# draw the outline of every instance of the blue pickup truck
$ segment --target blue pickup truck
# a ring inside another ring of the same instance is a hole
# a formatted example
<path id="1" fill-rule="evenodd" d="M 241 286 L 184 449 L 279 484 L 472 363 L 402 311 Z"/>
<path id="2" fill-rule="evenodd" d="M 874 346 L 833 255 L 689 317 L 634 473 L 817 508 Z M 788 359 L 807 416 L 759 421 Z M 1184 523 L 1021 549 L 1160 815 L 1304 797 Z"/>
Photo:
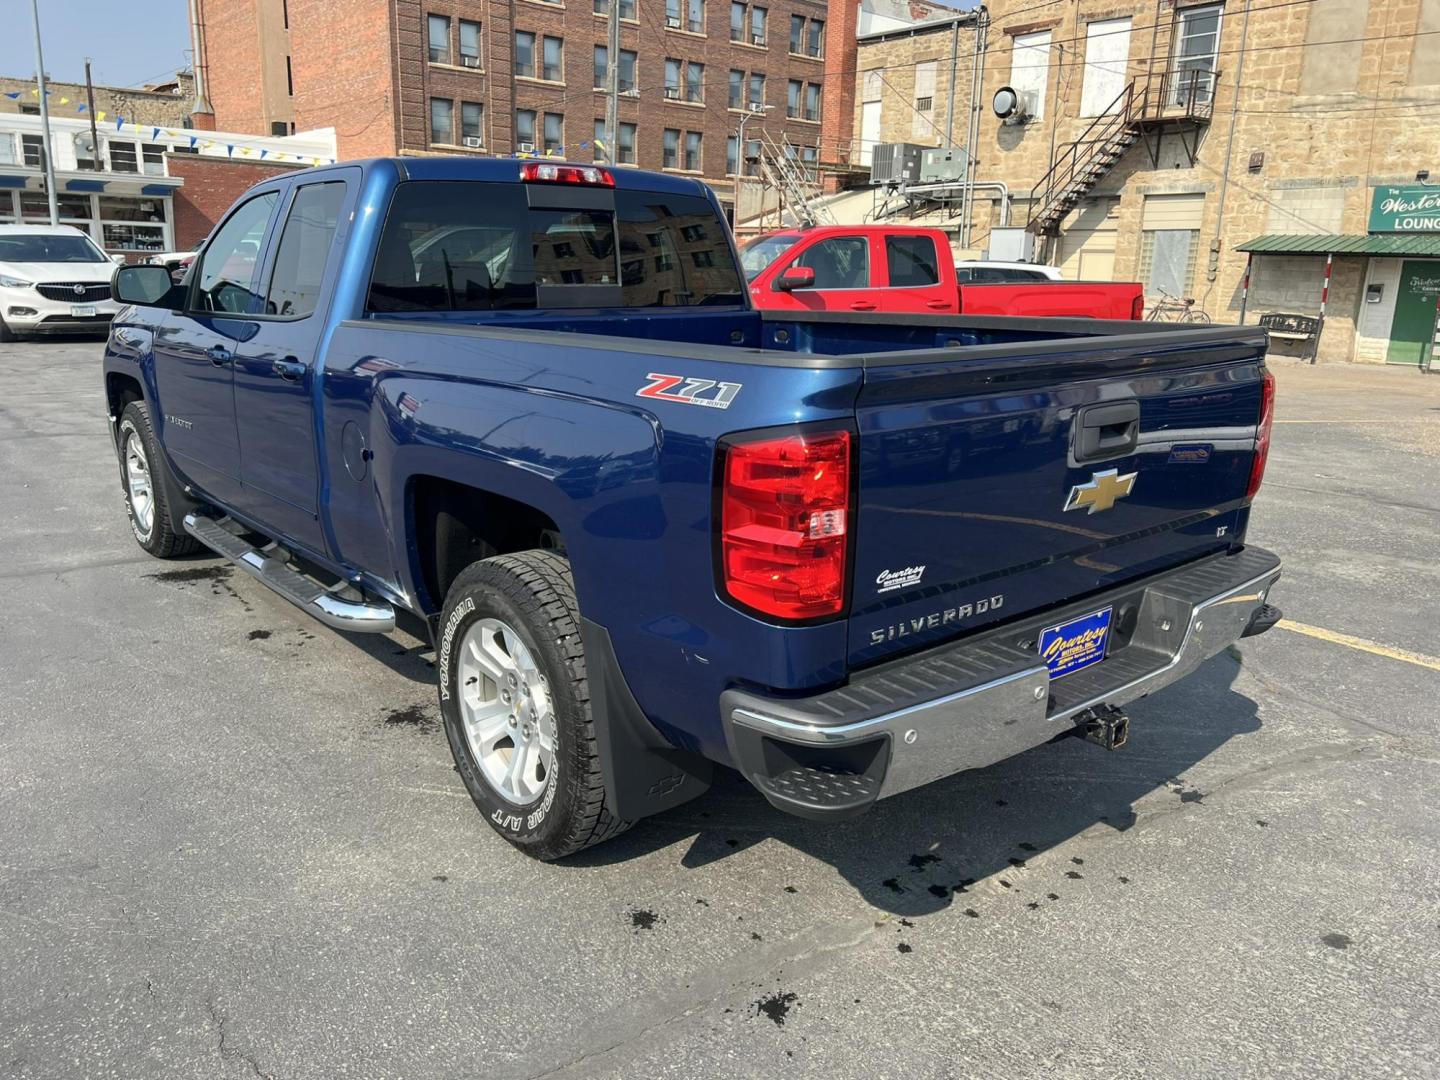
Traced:
<path id="1" fill-rule="evenodd" d="M 535 858 L 560 858 L 705 791 L 716 765 L 738 769 L 776 808 L 818 820 L 842 820 L 889 796 L 1074 733 L 1114 749 L 1126 741 L 1125 704 L 1175 681 L 1239 638 L 1267 630 L 1280 615 L 1268 601 L 1280 561 L 1244 541 L 1269 442 L 1274 387 L 1258 329 L 1072 320 L 763 312 L 751 308 L 730 235 L 712 192 L 690 178 L 557 162 L 435 158 L 353 162 L 276 177 L 253 188 L 222 219 L 181 285 L 159 267 L 122 267 L 103 377 L 131 527 L 141 548 L 162 559 L 211 548 L 323 623 L 349 633 L 388 633 L 399 617 L 423 621 L 435 648 L 440 712 L 461 779 L 495 830 Z"/>

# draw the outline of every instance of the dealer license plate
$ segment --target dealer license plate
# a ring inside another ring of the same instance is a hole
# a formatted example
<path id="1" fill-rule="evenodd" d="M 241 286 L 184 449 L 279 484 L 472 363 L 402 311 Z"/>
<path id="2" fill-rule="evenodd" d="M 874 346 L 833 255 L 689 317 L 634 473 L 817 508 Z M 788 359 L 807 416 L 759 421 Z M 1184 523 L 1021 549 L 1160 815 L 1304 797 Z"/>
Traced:
<path id="1" fill-rule="evenodd" d="M 94 317 L 97 313 L 96 307 L 92 305 L 71 305 L 70 312 L 72 317 Z"/>
<path id="2" fill-rule="evenodd" d="M 1038 644 L 1039 652 L 1046 662 L 1052 679 L 1073 673 L 1104 659 L 1108 647 L 1113 609 L 1109 607 L 1045 629 L 1041 633 Z"/>

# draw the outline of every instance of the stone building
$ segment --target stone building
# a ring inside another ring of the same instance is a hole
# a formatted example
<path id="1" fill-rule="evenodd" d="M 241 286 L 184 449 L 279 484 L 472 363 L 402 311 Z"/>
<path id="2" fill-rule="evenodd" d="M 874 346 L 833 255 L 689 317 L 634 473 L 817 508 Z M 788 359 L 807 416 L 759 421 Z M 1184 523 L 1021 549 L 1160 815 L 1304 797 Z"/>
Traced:
<path id="1" fill-rule="evenodd" d="M 189 71 L 181 71 L 172 79 L 136 88 L 93 85 L 96 113 L 103 111 L 109 116 L 123 116 L 142 123 L 170 127 L 186 126 L 194 100 L 193 77 Z M 35 75 L 24 77 L 0 76 L 0 114 L 39 115 L 38 92 Z M 63 117 L 84 115 L 79 106 L 86 104 L 86 86 L 82 83 L 48 81 L 49 101 L 53 115 Z"/>
<path id="2" fill-rule="evenodd" d="M 970 241 L 971 254 L 983 253 L 1008 201 L 1010 217 L 1037 238 L 1035 259 L 1059 265 L 1071 277 L 1142 280 L 1152 301 L 1166 293 L 1190 298 L 1216 321 L 1255 320 L 1262 314 L 1318 315 L 1328 260 L 1332 275 L 1319 358 L 1415 363 L 1431 337 L 1440 285 L 1440 191 L 1428 177 L 1440 178 L 1440 0 L 1229 0 L 1225 3 L 1160 0 L 993 0 L 985 14 L 859 37 L 854 125 L 864 145 L 898 142 L 966 148 L 970 110 L 979 114 L 974 150 L 978 181 Z M 953 202 L 911 198 L 891 213 L 935 222 L 962 234 Z M 1276 336 L 1276 351 L 1309 351 L 1310 340 Z M 873 214 L 880 203 L 859 199 L 851 215 Z M 1015 108 L 997 108 L 996 93 L 1012 89 Z M 1243 295 L 1247 263 L 1252 258 L 1248 298 Z"/>

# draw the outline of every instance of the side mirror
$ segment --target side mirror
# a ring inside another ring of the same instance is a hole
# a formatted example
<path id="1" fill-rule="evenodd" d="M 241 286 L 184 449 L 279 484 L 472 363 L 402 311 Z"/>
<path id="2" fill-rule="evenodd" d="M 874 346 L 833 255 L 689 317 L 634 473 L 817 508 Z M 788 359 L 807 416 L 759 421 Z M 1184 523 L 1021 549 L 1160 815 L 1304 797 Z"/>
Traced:
<path id="1" fill-rule="evenodd" d="M 170 273 L 163 266 L 145 265 L 128 265 L 116 269 L 112 283 L 112 292 L 114 299 L 121 303 L 148 306 L 161 305 L 172 288 Z"/>
<path id="2" fill-rule="evenodd" d="M 815 285 L 816 276 L 813 268 L 804 266 L 791 266 L 784 271 L 775 283 L 774 287 L 777 291 L 788 292 L 797 289 L 810 288 Z"/>

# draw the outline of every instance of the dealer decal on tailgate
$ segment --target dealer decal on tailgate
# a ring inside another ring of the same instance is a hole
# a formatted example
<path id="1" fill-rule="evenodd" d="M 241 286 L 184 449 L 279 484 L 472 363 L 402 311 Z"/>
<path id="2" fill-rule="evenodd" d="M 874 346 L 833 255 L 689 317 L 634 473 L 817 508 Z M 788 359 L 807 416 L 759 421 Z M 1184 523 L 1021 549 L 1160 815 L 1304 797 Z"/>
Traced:
<path id="1" fill-rule="evenodd" d="M 1072 673 L 1104 659 L 1107 649 L 1113 609 L 1109 607 L 1042 630 L 1039 641 L 1039 652 L 1049 668 L 1050 676 L 1056 678 Z"/>

